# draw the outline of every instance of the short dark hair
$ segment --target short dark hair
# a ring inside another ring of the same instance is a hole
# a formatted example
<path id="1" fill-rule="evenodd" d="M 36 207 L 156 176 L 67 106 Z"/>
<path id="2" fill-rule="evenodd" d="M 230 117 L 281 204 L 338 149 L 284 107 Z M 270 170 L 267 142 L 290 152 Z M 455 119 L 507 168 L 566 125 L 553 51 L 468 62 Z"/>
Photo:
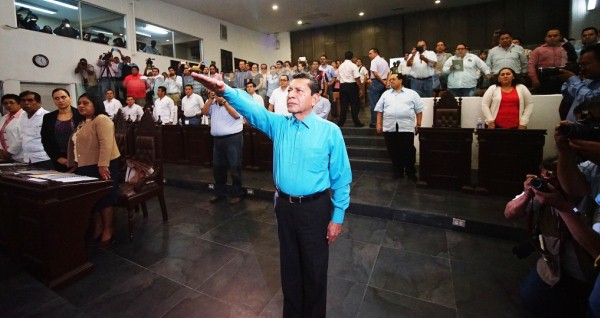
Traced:
<path id="1" fill-rule="evenodd" d="M 600 43 L 598 43 L 588 46 L 581 50 L 580 55 L 580 57 L 584 54 L 591 52 L 595 55 L 595 59 L 598 61 L 600 61 Z"/>
<path id="2" fill-rule="evenodd" d="M 371 51 L 371 49 L 374 53 L 379 54 L 379 50 L 377 48 L 373 47 L 374 48 L 370 48 L 369 51 Z"/>
<path id="3" fill-rule="evenodd" d="M 20 97 L 18 95 L 14 94 L 4 94 L 1 99 L 1 103 L 4 103 L 4 101 L 10 99 L 14 100 L 18 103 L 20 103 Z"/>
<path id="4" fill-rule="evenodd" d="M 583 29 L 582 28 L 581 34 L 582 34 L 586 31 L 592 30 L 597 36 L 598 32 L 598 29 L 596 27 L 590 26 L 591 27 L 587 27 Z"/>
<path id="5" fill-rule="evenodd" d="M 353 52 L 351 51 L 346 51 L 344 55 L 344 58 L 348 60 L 352 59 L 353 57 Z"/>
<path id="6" fill-rule="evenodd" d="M 512 35 L 510 31 L 504 30 L 499 30 L 498 32 L 498 36 L 500 36 L 506 34 L 508 34 L 512 39 Z"/>
<path id="7" fill-rule="evenodd" d="M 27 90 L 20 93 L 19 96 L 21 99 L 25 96 L 30 95 L 34 95 L 34 98 L 38 103 L 41 102 L 41 96 L 36 92 L 31 91 Z"/>
<path id="8" fill-rule="evenodd" d="M 175 70 L 174 67 L 170 66 L 169 65 L 168 70 L 174 69 L 172 70 Z"/>
<path id="9" fill-rule="evenodd" d="M 62 91 L 66 93 L 66 95 L 70 97 L 70 94 L 66 89 L 62 88 L 56 88 L 52 91 L 51 96 L 52 96 L 57 92 Z"/>
<path id="10" fill-rule="evenodd" d="M 299 73 L 295 75 L 294 74 L 293 79 L 308 79 L 309 81 L 308 85 L 311 91 L 311 95 L 318 94 L 319 94 L 320 86 L 316 79 L 314 77 L 307 73 Z"/>
<path id="11" fill-rule="evenodd" d="M 108 115 L 105 109 L 104 103 L 100 102 L 98 99 L 91 95 L 86 93 L 83 94 L 78 97 L 78 104 L 81 99 L 81 98 L 85 98 L 89 99 L 92 103 L 94 107 L 94 113 L 93 118 L 101 114 L 106 115 Z"/>
<path id="12" fill-rule="evenodd" d="M 256 87 L 256 84 L 252 81 L 248 81 L 250 82 L 247 82 L 245 86 L 252 85 L 254 87 Z"/>
<path id="13" fill-rule="evenodd" d="M 189 84 L 188 84 L 184 86 L 184 89 L 188 87 L 190 87 L 193 91 L 193 85 Z"/>
<path id="14" fill-rule="evenodd" d="M 327 55 L 324 54 L 319 57 L 325 57 L 323 58 L 328 59 Z"/>
<path id="15" fill-rule="evenodd" d="M 498 80 L 499 75 L 503 70 L 507 69 L 511 71 L 513 75 L 513 79 L 511 83 L 511 86 L 516 87 L 516 85 L 521 83 L 520 78 L 517 74 L 512 68 L 508 67 L 504 67 L 500 69 L 497 75 L 494 80 L 494 84 L 499 85 L 500 85 L 499 81 Z"/>
<path id="16" fill-rule="evenodd" d="M 114 93 L 114 90 L 110 88 L 109 88 L 104 92 L 107 93 L 110 91 Z"/>
<path id="17" fill-rule="evenodd" d="M 131 65 L 131 69 L 137 69 L 139 72 L 139 67 L 137 65 L 133 65 L 132 67 Z"/>
<path id="18" fill-rule="evenodd" d="M 281 77 L 286 77 L 287 81 L 288 80 L 290 79 L 288 75 L 286 74 L 282 74 L 278 76 Z"/>
<path id="19" fill-rule="evenodd" d="M 159 86 L 158 89 L 158 91 L 162 91 L 166 93 L 166 87 L 164 86 Z"/>
<path id="20" fill-rule="evenodd" d="M 155 71 L 160 72 L 159 68 L 155 67 L 153 67 L 152 70 L 157 70 Z"/>

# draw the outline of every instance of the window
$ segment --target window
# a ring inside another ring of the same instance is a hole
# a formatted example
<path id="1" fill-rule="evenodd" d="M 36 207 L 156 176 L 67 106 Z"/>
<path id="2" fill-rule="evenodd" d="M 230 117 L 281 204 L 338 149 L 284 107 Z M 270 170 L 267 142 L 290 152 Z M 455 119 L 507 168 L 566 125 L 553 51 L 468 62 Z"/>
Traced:
<path id="1" fill-rule="evenodd" d="M 172 57 L 185 60 L 200 61 L 203 59 L 203 52 L 202 39 L 183 33 L 177 31 L 173 31 L 151 23 L 136 19 L 136 30 L 137 50 L 149 53 Z"/>
<path id="2" fill-rule="evenodd" d="M 15 0 L 15 8 L 17 17 L 18 27 L 57 35 L 67 37 L 102 43 L 114 46 L 122 47 L 126 47 L 125 32 L 125 22 L 124 15 L 103 9 L 81 2 L 73 0 Z"/>
<path id="3" fill-rule="evenodd" d="M 71 0 L 49 1 L 37 0 L 16 0 L 15 5 L 18 27 L 34 31 L 38 31 L 73 38 L 79 38 L 80 34 L 79 17 L 79 2 Z"/>
<path id="4" fill-rule="evenodd" d="M 124 15 L 119 14 L 83 3 L 81 5 L 82 27 L 84 40 L 87 40 L 98 43 L 102 43 L 117 47 L 126 47 L 125 22 Z"/>

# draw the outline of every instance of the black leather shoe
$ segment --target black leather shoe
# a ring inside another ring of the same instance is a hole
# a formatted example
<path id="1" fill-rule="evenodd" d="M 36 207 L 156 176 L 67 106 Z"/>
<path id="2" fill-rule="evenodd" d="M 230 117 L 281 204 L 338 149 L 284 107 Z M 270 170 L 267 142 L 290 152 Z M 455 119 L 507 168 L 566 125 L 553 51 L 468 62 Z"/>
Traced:
<path id="1" fill-rule="evenodd" d="M 220 196 L 216 195 L 212 197 L 209 200 L 210 203 L 213 204 L 218 202 L 223 199 L 224 199 L 224 196 Z"/>

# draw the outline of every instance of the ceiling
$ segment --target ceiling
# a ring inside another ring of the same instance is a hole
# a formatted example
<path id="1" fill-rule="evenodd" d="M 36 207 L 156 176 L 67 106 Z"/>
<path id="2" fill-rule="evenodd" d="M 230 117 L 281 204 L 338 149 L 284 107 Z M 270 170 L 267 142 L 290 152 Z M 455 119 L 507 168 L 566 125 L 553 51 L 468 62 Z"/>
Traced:
<path id="1" fill-rule="evenodd" d="M 301 1 L 295 0 L 228 0 L 210 1 L 188 0 L 161 0 L 161 1 L 241 26 L 264 33 L 288 32 L 363 20 L 367 20 L 406 13 L 429 10 L 444 9 L 493 1 L 491 0 L 442 0 L 438 5 L 432 0 L 306 0 Z M 278 4 L 278 10 L 271 9 L 274 4 Z M 360 11 L 364 11 L 364 16 L 357 15 Z M 304 24 L 298 25 L 297 20 L 302 20 Z"/>

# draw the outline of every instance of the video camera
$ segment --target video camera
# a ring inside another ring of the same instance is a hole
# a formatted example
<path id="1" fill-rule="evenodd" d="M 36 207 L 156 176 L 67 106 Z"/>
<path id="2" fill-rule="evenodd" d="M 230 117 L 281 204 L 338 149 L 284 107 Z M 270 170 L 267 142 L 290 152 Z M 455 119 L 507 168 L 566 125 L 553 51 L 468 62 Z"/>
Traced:
<path id="1" fill-rule="evenodd" d="M 594 141 L 600 141 L 600 120 L 596 117 L 590 116 L 591 113 L 600 114 L 600 101 L 595 100 L 591 101 L 588 101 L 582 104 L 581 119 L 576 122 L 561 123 L 558 129 L 558 133 L 563 136 L 574 139 Z"/>
<path id="2" fill-rule="evenodd" d="M 418 46 L 417 45 L 416 50 L 419 54 L 422 54 L 424 51 L 424 47 L 422 46 Z"/>
<path id="3" fill-rule="evenodd" d="M 112 55 L 112 51 L 113 51 L 112 49 L 106 53 L 102 53 L 101 58 L 102 61 L 107 62 L 111 60 L 112 60 L 113 56 Z"/>
<path id="4" fill-rule="evenodd" d="M 153 58 L 148 58 L 146 61 L 146 65 L 149 67 L 153 67 L 153 60 L 156 60 Z"/>

